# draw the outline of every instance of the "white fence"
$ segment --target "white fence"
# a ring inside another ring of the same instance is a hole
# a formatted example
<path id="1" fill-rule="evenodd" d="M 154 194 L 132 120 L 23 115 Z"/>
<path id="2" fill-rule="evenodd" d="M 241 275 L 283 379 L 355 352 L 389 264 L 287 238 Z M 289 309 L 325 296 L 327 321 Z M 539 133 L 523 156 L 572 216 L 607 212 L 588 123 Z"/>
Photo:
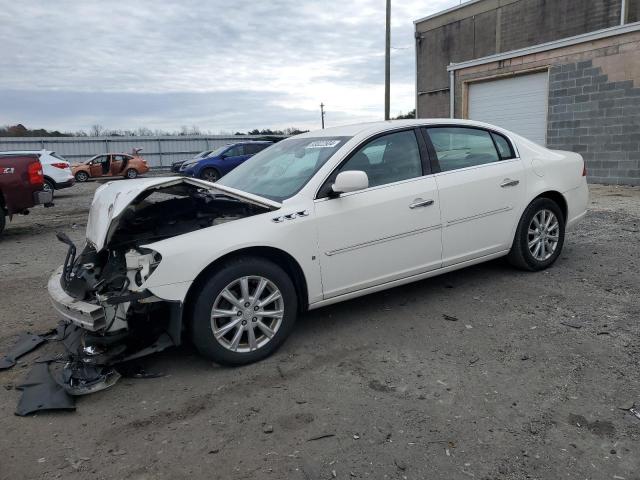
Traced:
<path id="1" fill-rule="evenodd" d="M 142 148 L 141 154 L 149 163 L 150 167 L 168 167 L 175 161 L 187 159 L 202 151 L 211 150 L 223 145 L 239 141 L 273 139 L 279 139 L 285 137 L 243 135 L 239 136 L 204 136 L 131 137 L 4 137 L 0 137 L 0 151 L 21 150 L 40 150 L 44 149 L 56 152 L 64 157 L 72 163 L 86 160 L 97 154 L 110 153 L 130 153 L 135 148 Z"/>

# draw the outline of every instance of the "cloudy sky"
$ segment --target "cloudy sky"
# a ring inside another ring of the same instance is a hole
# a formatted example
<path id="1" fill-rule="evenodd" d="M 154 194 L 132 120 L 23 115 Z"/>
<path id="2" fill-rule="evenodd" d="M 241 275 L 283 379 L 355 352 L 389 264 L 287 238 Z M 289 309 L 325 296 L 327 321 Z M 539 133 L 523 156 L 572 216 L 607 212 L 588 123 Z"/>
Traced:
<path id="1" fill-rule="evenodd" d="M 134 129 L 140 127 L 172 130 L 194 125 L 205 131 L 224 132 L 257 128 L 319 128 L 319 102 L 325 102 L 328 126 L 383 118 L 384 42 L 385 0 L 284 0 L 224 1 L 220 0 L 144 1 L 0 0 L 0 125 L 22 123 L 31 128 L 78 130 L 97 124 L 113 129 Z M 392 72 L 391 115 L 414 108 L 414 57 L 413 20 L 458 4 L 461 0 L 392 0 Z"/>

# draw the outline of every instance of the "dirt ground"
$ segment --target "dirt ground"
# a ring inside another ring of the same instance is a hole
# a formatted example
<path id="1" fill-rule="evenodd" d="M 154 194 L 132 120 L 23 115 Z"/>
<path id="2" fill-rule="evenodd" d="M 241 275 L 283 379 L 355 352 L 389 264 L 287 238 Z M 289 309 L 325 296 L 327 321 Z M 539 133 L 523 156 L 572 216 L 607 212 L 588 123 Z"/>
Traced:
<path id="1" fill-rule="evenodd" d="M 76 413 L 44 413 L 25 418 L 13 416 L 20 393 L 14 388 L 48 346 L 26 357 L 14 368 L 0 373 L 0 479 L 44 478 L 91 479 L 329 479 L 333 478 L 416 479 L 640 479 L 640 420 L 624 409 L 640 402 L 640 188 L 592 186 L 592 204 L 586 219 L 568 236 L 562 256 L 553 268 L 541 273 L 522 273 L 496 261 L 304 314 L 284 347 L 266 361 L 240 368 L 223 368 L 200 358 L 187 346 L 148 358 L 147 364 L 168 374 L 158 379 L 124 379 L 108 390 L 78 399 Z M 57 323 L 46 293 L 47 276 L 63 261 L 65 247 L 55 239 L 55 231 L 66 231 L 75 242 L 82 243 L 89 204 L 97 183 L 88 183 L 57 193 L 55 208 L 35 208 L 28 217 L 16 217 L 0 240 L 0 351 L 5 351 L 22 330 L 44 331 Z"/>

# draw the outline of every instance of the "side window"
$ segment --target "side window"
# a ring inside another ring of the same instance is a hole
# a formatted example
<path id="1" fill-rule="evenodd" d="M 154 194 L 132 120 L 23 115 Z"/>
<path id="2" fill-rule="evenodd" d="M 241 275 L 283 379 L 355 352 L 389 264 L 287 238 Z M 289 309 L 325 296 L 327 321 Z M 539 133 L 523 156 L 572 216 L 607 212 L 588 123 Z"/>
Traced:
<path id="1" fill-rule="evenodd" d="M 243 145 L 236 145 L 225 152 L 226 157 L 231 157 L 240 156 L 244 154 L 244 150 Z"/>
<path id="2" fill-rule="evenodd" d="M 515 154 L 511 144 L 503 135 L 491 131 L 491 135 L 494 141 L 501 159 L 503 160 L 515 158 Z"/>
<path id="3" fill-rule="evenodd" d="M 442 171 L 448 171 L 495 162 L 500 160 L 490 133 L 485 130 L 475 128 L 455 127 L 435 127 L 426 129 L 433 145 Z"/>
<path id="4" fill-rule="evenodd" d="M 379 137 L 371 141 L 358 150 L 338 171 L 359 170 L 367 173 L 370 187 L 377 186 L 422 176 L 422 164 L 418 144 L 413 130 L 394 133 Z"/>
<path id="5" fill-rule="evenodd" d="M 249 155 L 258 153 L 259 152 L 268 146 L 269 145 L 263 144 L 248 144 L 244 146 L 245 148 L 245 154 Z"/>

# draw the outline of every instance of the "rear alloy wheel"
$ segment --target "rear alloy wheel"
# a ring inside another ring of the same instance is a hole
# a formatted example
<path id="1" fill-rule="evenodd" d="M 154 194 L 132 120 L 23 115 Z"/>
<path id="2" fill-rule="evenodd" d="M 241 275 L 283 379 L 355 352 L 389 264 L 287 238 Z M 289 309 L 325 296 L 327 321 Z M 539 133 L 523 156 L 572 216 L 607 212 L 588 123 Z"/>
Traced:
<path id="1" fill-rule="evenodd" d="M 204 285 L 194 304 L 192 324 L 192 336 L 193 342 L 201 354 L 221 364 L 230 365 L 241 365 L 251 363 L 266 357 L 278 348 L 289 334 L 297 317 L 297 300 L 294 286 L 287 274 L 279 266 L 260 258 L 243 258 L 228 263 L 215 273 Z"/>
<path id="2" fill-rule="evenodd" d="M 207 181 L 211 182 L 215 182 L 219 180 L 220 176 L 218 171 L 216 169 L 212 168 L 205 168 L 201 173 L 200 178 Z"/>
<path id="3" fill-rule="evenodd" d="M 129 179 L 134 179 L 138 176 L 138 172 L 134 169 L 128 169 L 126 172 L 126 177 Z"/>
<path id="4" fill-rule="evenodd" d="M 44 179 L 43 191 L 47 192 L 51 192 L 53 197 L 55 188 L 53 184 L 53 183 L 48 180 Z"/>
<path id="5" fill-rule="evenodd" d="M 560 254 L 564 243 L 565 228 L 564 217 L 561 210 L 555 202 L 547 198 L 538 198 L 533 201 L 524 212 L 517 229 L 513 245 L 508 257 L 509 261 L 515 266 L 526 270 L 535 271 L 545 269 L 554 263 Z"/>
<path id="6" fill-rule="evenodd" d="M 81 182 L 85 182 L 87 181 L 89 177 L 87 173 L 83 171 L 82 171 L 75 173 L 75 177 L 76 181 Z"/>

